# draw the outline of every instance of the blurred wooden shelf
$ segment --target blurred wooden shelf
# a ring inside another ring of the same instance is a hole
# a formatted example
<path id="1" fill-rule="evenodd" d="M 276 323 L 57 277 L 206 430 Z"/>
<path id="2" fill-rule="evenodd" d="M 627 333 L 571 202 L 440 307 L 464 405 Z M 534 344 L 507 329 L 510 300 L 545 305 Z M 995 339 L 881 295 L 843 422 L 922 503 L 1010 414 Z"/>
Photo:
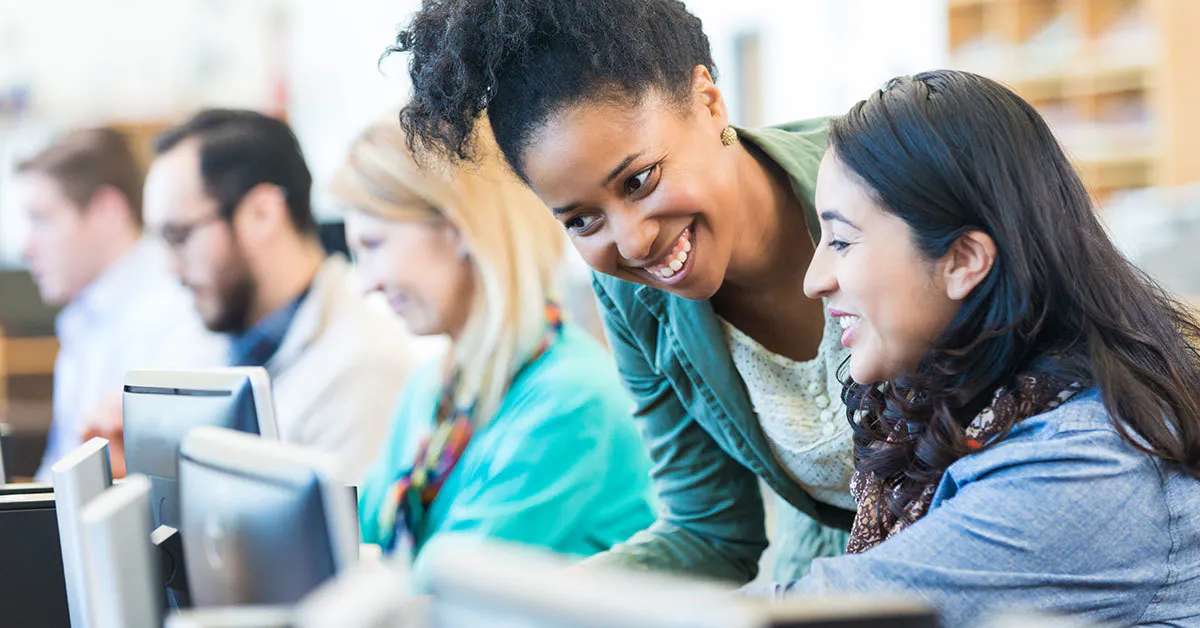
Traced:
<path id="1" fill-rule="evenodd" d="M 7 376 L 34 375 L 49 374 L 53 373 L 55 360 L 59 346 L 57 339 L 53 337 L 40 337 L 36 338 L 0 338 L 0 353 L 2 353 L 2 365 L 3 373 Z"/>
<path id="2" fill-rule="evenodd" d="M 1146 187 L 1154 184 L 1154 171 L 1155 155 L 1151 153 L 1141 153 L 1132 152 L 1125 154 L 1076 158 L 1075 163 L 1082 179 L 1098 200 L 1102 200 L 1113 192 L 1123 189 Z"/>
<path id="3" fill-rule="evenodd" d="M 1096 68 L 1087 66 L 1077 66 L 1063 72 L 1031 77 L 1012 72 L 1005 72 L 994 78 L 1004 83 L 1032 102 L 1067 99 L 1132 92 L 1145 92 L 1152 88 L 1152 68 L 1148 66 L 1139 66 Z"/>
<path id="4" fill-rule="evenodd" d="M 1131 124 L 1145 124 L 1150 131 L 1145 147 L 1117 153 L 1110 157 L 1078 156 L 1076 161 L 1089 188 L 1097 198 L 1128 187 L 1171 186 L 1200 181 L 1200 116 L 1195 115 L 1195 103 L 1200 100 L 1200 82 L 1195 80 L 1195 68 L 1200 65 L 1200 37 L 1195 30 L 1200 21 L 1200 0 L 949 0 L 949 50 L 955 67 L 982 72 L 1004 83 L 1045 112 L 1052 125 L 1095 128 L 1101 134 L 1111 127 L 1116 138 Z M 1108 138 L 1098 135 L 1101 144 L 1108 144 Z"/>
<path id="5" fill-rule="evenodd" d="M 1068 89 L 1069 95 L 1082 96 L 1128 92 L 1141 92 L 1150 90 L 1153 85 L 1152 81 L 1153 67 L 1149 66 L 1130 66 L 1126 67 L 1111 67 L 1096 69 L 1090 69 L 1080 74 L 1078 80 L 1067 83 L 1069 87 L 1074 86 L 1075 90 Z"/>

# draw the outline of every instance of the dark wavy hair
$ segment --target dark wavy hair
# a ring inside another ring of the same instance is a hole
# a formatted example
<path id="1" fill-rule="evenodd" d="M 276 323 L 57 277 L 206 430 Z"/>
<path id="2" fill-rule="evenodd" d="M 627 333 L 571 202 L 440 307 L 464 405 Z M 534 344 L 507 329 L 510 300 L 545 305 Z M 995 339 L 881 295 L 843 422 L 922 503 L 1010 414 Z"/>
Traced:
<path id="1" fill-rule="evenodd" d="M 1118 253 L 1101 225 L 1087 191 L 1045 122 L 1033 107 L 998 82 L 966 72 L 934 71 L 895 79 L 831 124 L 831 148 L 836 158 L 861 178 L 880 204 L 908 224 L 918 250 L 929 259 L 941 258 L 961 235 L 972 230 L 984 231 L 995 241 L 998 257 L 988 276 L 971 294 L 912 376 L 903 381 L 871 385 L 848 383 L 844 396 L 854 423 L 859 471 L 875 473 L 890 491 L 889 509 L 898 514 L 955 461 L 968 453 L 964 429 L 1000 387 L 1013 384 L 1017 373 L 1041 373 L 1098 388 L 1121 436 L 1137 449 L 1180 464 L 1187 473 L 1200 478 L 1200 358 L 1195 345 L 1200 333 L 1191 313 Z"/>
<path id="2" fill-rule="evenodd" d="M 523 178 L 521 155 L 534 130 L 563 108 L 590 100 L 627 102 L 654 87 L 681 105 L 686 103 L 694 67 L 704 65 L 715 78 L 716 71 L 701 23 L 677 0 L 425 0 L 409 26 L 398 34 L 395 44 L 384 53 L 408 52 L 413 97 L 400 116 L 410 149 L 427 148 L 460 159 L 473 158 L 472 128 L 485 110 L 497 142 L 510 166 Z"/>
<path id="3" fill-rule="evenodd" d="M 267 183 L 279 186 L 284 192 L 291 222 L 300 234 L 316 234 L 317 224 L 310 205 L 312 178 L 295 135 L 287 123 L 254 111 L 227 109 L 207 109 L 199 112 L 182 124 L 166 131 L 157 138 L 154 146 L 156 154 L 166 153 L 185 141 L 194 138 L 199 140 L 200 168 L 206 193 L 217 200 L 222 218 L 231 221 L 236 208 L 246 194 L 257 185 Z"/>

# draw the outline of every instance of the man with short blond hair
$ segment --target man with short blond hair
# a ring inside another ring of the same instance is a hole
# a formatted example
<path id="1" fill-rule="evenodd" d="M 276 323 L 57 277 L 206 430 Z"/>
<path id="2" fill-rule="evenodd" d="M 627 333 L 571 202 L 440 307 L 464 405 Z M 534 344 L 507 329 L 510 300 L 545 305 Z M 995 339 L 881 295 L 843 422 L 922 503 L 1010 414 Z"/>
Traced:
<path id="1" fill-rule="evenodd" d="M 29 218 L 30 229 L 23 253 L 42 298 L 49 304 L 64 306 L 55 322 L 60 348 L 55 367 L 53 420 L 38 480 L 50 480 L 49 467 L 81 442 L 82 429 L 102 415 L 119 417 L 124 374 L 128 369 L 220 365 L 224 357 L 225 340 L 206 331 L 192 308 L 190 296 L 169 273 L 166 250 L 142 234 L 142 188 L 145 174 L 125 136 L 111 127 L 71 131 L 38 154 L 18 165 L 15 181 L 18 203 Z"/>

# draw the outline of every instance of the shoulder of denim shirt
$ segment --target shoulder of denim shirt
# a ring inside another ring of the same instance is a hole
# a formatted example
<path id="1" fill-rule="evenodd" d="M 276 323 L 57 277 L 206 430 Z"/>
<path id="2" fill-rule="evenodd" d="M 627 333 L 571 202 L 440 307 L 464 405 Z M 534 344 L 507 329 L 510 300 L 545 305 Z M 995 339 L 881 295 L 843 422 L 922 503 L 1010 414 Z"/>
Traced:
<path id="1" fill-rule="evenodd" d="M 1023 463 L 1068 462 L 1075 460 L 1126 457 L 1150 458 L 1124 440 L 1117 429 L 1098 389 L 1084 389 L 1058 408 L 1021 420 L 1008 434 L 978 453 L 963 457 L 950 466 L 946 474 L 962 482 L 1005 467 Z"/>

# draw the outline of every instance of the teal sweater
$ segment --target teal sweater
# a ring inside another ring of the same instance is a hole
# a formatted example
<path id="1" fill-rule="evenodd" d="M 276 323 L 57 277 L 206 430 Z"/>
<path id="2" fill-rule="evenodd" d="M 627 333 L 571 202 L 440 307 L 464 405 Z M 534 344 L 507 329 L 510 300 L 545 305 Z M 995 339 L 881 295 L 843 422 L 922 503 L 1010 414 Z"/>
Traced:
<path id="1" fill-rule="evenodd" d="M 806 573 L 813 558 L 843 554 L 853 513 L 811 498 L 779 462 L 764 434 L 741 377 L 734 364 L 717 315 L 710 301 L 691 301 L 648 287 L 594 272 L 594 287 L 615 359 L 637 403 L 636 415 L 653 456 L 657 492 L 663 503 L 662 515 L 653 527 L 592 560 L 596 563 L 609 563 L 746 582 L 754 579 L 767 539 L 760 480 L 784 500 L 776 514 L 776 581 L 793 581 Z M 741 141 L 756 146 L 790 178 L 792 192 L 801 204 L 814 243 L 820 239 L 813 194 L 818 170 L 828 139 L 826 119 L 793 122 L 780 128 L 737 129 Z M 822 355 L 827 371 L 836 373 L 847 355 L 840 349 Z M 836 395 L 840 390 L 820 393 Z"/>
<path id="2" fill-rule="evenodd" d="M 476 434 L 430 508 L 418 537 L 417 552 L 437 535 L 453 532 L 533 544 L 566 554 L 586 556 L 605 550 L 651 524 L 656 519 L 649 458 L 632 417 L 633 404 L 623 387 L 611 356 L 595 340 L 569 323 L 550 349 L 516 378 L 492 421 Z M 431 431 L 441 382 L 436 364 L 415 375 L 402 393 L 383 451 L 360 489 L 360 523 L 364 543 L 384 544 L 393 533 L 379 524 L 387 490 L 409 467 L 422 438 Z"/>

